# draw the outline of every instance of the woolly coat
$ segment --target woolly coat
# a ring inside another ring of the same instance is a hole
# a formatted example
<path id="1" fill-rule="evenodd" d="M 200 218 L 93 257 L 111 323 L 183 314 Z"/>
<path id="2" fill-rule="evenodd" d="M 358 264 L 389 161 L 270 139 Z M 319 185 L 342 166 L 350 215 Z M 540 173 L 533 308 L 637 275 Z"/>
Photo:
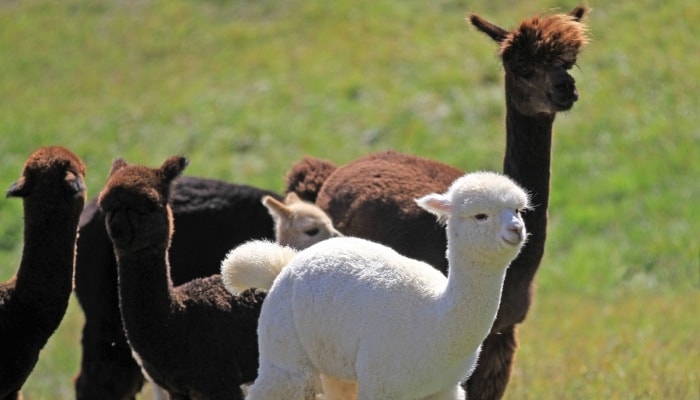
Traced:
<path id="1" fill-rule="evenodd" d="M 123 399 L 132 397 L 139 391 L 143 383 L 141 370 L 134 360 L 125 336 L 119 311 L 117 289 L 117 265 L 110 239 L 105 228 L 104 214 L 93 199 L 86 207 L 81 217 L 76 264 L 76 295 L 85 314 L 85 324 L 83 330 L 81 367 L 76 382 L 76 399 Z M 170 248 L 171 278 L 175 286 L 196 278 L 205 277 L 218 273 L 221 260 L 232 247 L 251 239 L 274 238 L 273 221 L 261 200 L 264 196 L 281 197 L 272 191 L 205 178 L 182 176 L 174 180 L 170 199 L 174 220 L 177 225 Z"/>

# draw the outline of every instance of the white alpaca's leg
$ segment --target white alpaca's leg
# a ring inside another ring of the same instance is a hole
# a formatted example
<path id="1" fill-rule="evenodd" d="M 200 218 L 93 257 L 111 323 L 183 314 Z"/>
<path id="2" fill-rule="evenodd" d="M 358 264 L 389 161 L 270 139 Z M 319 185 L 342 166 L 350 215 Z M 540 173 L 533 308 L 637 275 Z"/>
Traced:
<path id="1" fill-rule="evenodd" d="M 310 371 L 306 371 L 302 370 L 292 371 L 272 365 L 261 365 L 260 370 L 260 374 L 248 391 L 247 400 L 270 400 L 277 399 L 300 400 L 315 400 L 315 374 Z"/>
<path id="2" fill-rule="evenodd" d="M 356 382 L 350 381 L 340 380 L 333 377 L 321 374 L 320 377 L 323 389 L 323 400 L 356 400 L 358 395 L 357 390 L 357 386 Z"/>

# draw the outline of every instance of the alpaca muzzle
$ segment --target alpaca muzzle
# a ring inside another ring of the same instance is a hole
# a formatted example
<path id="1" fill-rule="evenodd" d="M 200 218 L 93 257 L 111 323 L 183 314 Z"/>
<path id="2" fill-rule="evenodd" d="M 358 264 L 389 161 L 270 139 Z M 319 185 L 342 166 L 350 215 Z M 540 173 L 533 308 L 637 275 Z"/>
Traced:
<path id="1" fill-rule="evenodd" d="M 133 241 L 134 233 L 129 217 L 129 210 L 116 210 L 114 211 L 110 211 L 106 213 L 106 223 L 107 231 L 113 243 L 117 247 L 123 247 L 128 245 Z"/>
<path id="2" fill-rule="evenodd" d="M 564 70 L 563 69 L 555 74 L 553 86 L 553 90 L 550 95 L 550 100 L 559 107 L 562 111 L 570 109 L 579 98 L 579 94 L 576 87 L 575 79 Z"/>

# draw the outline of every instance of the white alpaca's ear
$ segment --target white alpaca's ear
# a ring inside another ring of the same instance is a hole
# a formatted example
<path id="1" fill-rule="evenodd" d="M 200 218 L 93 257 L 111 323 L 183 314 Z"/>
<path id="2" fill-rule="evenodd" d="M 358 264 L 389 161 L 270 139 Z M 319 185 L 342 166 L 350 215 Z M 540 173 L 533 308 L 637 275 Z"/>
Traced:
<path id="1" fill-rule="evenodd" d="M 420 207 L 437 216 L 439 222 L 444 222 L 450 214 L 452 210 L 452 205 L 450 200 L 446 195 L 433 193 L 415 200 Z"/>

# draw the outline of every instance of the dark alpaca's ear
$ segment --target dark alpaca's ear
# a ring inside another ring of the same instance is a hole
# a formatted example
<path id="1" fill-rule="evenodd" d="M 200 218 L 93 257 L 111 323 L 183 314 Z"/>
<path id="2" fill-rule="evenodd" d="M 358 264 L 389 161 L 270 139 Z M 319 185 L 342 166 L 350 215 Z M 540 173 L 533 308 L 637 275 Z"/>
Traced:
<path id="1" fill-rule="evenodd" d="M 81 194 L 87 191 L 84 181 L 79 175 L 77 175 L 70 171 L 67 171 L 65 177 L 65 181 L 68 188 L 72 194 Z"/>
<path id="2" fill-rule="evenodd" d="M 587 10 L 585 6 L 579 6 L 574 8 L 570 13 L 569 11 L 569 15 L 574 18 L 575 21 L 580 22 L 583 18 Z"/>
<path id="3" fill-rule="evenodd" d="M 189 162 L 185 157 L 179 156 L 170 156 L 162 165 L 159 170 L 160 174 L 164 181 L 168 183 L 172 182 L 175 178 L 179 176 L 186 167 Z"/>
<path id="4" fill-rule="evenodd" d="M 110 171 L 108 176 L 110 177 L 119 170 L 123 168 L 128 166 L 128 163 L 123 159 L 119 158 L 119 159 L 114 160 Z"/>
<path id="5" fill-rule="evenodd" d="M 24 197 L 28 196 L 31 191 L 30 186 L 27 182 L 26 177 L 21 177 L 9 187 L 6 192 L 6 197 Z"/>
<path id="6" fill-rule="evenodd" d="M 474 14 L 470 14 L 469 20 L 474 27 L 491 37 L 495 42 L 500 43 L 505 39 L 509 32 L 506 30 L 489 22 L 482 18 Z"/>

